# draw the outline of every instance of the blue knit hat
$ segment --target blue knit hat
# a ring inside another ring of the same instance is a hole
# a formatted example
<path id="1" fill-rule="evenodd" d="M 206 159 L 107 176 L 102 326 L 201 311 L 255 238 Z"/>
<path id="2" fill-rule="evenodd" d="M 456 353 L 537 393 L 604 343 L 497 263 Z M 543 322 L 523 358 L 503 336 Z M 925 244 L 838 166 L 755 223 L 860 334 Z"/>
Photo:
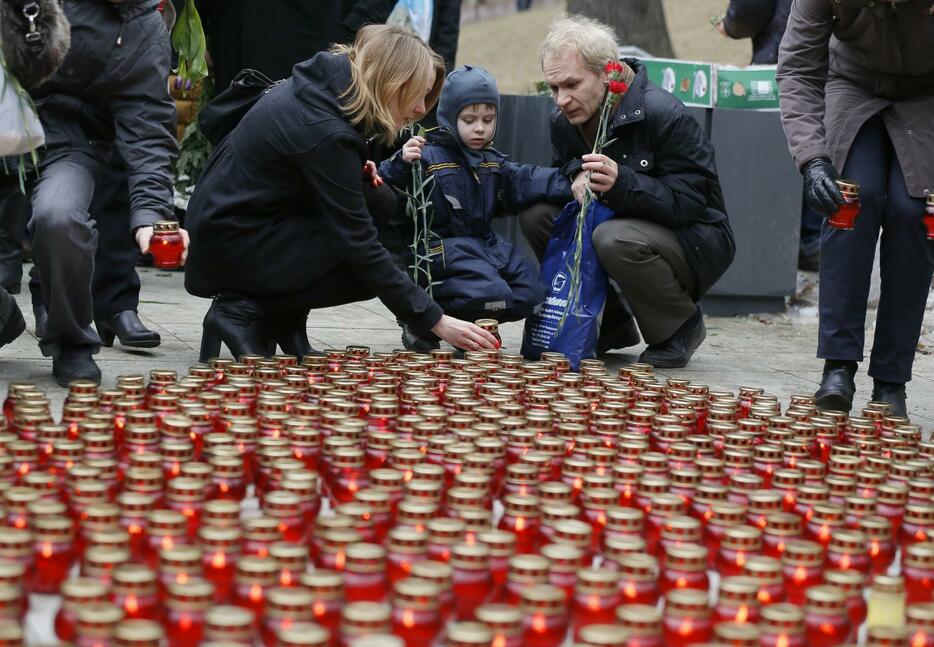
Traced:
<path id="1" fill-rule="evenodd" d="M 493 104 L 499 112 L 499 95 L 495 79 L 488 71 L 480 67 L 465 65 L 457 68 L 448 75 L 443 86 L 438 105 L 437 116 L 439 125 L 457 135 L 457 116 L 465 107 L 476 104 Z"/>

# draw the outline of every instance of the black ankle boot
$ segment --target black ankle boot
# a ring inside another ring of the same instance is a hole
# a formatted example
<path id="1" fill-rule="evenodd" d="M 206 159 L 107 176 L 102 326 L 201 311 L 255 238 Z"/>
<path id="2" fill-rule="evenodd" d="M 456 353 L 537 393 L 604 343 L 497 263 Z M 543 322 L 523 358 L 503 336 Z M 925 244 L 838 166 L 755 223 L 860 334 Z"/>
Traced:
<path id="1" fill-rule="evenodd" d="M 57 383 L 61 386 L 66 387 L 74 380 L 88 380 L 100 385 L 101 379 L 101 372 L 93 358 L 90 347 L 84 346 L 74 346 L 62 344 L 58 352 L 53 358 L 53 366 L 52 371 Z"/>
<path id="2" fill-rule="evenodd" d="M 151 348 L 159 346 L 161 339 L 159 333 L 146 328 L 140 320 L 138 314 L 133 310 L 124 310 L 106 318 L 95 321 L 96 328 L 104 346 L 108 347 L 112 346 L 115 338 L 119 338 L 121 345 L 138 348 Z"/>
<path id="3" fill-rule="evenodd" d="M 300 362 L 305 355 L 320 355 L 322 351 L 312 348 L 307 336 L 307 312 L 293 317 L 275 319 L 270 326 L 270 336 L 274 342 L 285 354 L 296 356 Z"/>
<path id="4" fill-rule="evenodd" d="M 874 386 L 872 394 L 872 401 L 886 403 L 891 406 L 891 414 L 896 416 L 907 417 L 906 395 L 905 384 L 888 382 L 874 379 Z"/>
<path id="5" fill-rule="evenodd" d="M 264 314 L 253 300 L 231 293 L 224 293 L 215 297 L 210 308 L 204 317 L 200 361 L 205 362 L 219 355 L 221 341 L 225 344 L 237 360 L 244 355 L 269 356 L 269 336 Z"/>
<path id="6" fill-rule="evenodd" d="M 825 362 L 821 384 L 815 395 L 815 403 L 818 408 L 824 410 L 847 412 L 851 410 L 855 393 L 855 383 L 854 379 L 857 368 L 857 362 L 842 360 L 826 360 Z"/>

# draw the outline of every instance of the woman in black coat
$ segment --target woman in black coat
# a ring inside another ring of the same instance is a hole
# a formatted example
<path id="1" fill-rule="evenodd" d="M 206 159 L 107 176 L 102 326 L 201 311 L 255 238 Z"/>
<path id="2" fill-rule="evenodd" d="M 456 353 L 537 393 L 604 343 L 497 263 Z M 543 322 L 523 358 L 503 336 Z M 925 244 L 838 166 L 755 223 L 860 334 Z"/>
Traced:
<path id="1" fill-rule="evenodd" d="M 296 65 L 291 76 L 268 92 L 214 151 L 192 197 L 187 222 L 192 239 L 186 274 L 186 287 L 193 295 L 215 298 L 205 318 L 202 360 L 217 354 L 222 340 L 236 357 L 242 354 L 270 354 L 274 341 L 287 353 L 302 355 L 310 352 L 304 326 L 309 310 L 378 297 L 397 317 L 417 331 L 433 333 L 457 347 L 468 350 L 494 347 L 495 339 L 477 326 L 448 316 L 396 266 L 378 240 L 377 221 L 393 211 L 393 199 L 388 188 L 373 189 L 363 177 L 368 136 L 390 141 L 404 124 L 419 119 L 436 100 L 443 80 L 443 62 L 418 37 L 403 28 L 381 25 L 362 28 L 353 47 L 340 46 Z"/>

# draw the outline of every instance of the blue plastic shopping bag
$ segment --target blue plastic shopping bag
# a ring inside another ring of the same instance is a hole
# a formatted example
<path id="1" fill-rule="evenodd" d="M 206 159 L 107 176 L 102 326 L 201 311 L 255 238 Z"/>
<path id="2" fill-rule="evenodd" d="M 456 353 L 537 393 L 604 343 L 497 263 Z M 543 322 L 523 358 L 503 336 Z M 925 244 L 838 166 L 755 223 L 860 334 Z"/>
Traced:
<path id="1" fill-rule="evenodd" d="M 542 260 L 539 278 L 547 287 L 545 302 L 526 320 L 521 354 L 530 359 L 537 360 L 543 351 L 562 352 L 569 360 L 574 370 L 578 369 L 581 359 L 595 357 L 599 328 L 599 318 L 607 296 L 608 278 L 598 259 L 592 241 L 592 233 L 596 227 L 614 216 L 614 211 L 596 202 L 591 203 L 585 215 L 582 241 L 579 297 L 576 305 L 569 303 L 571 263 L 576 247 L 577 218 L 581 209 L 580 203 L 575 201 L 566 205 L 556 220 L 553 232 Z M 558 325 L 569 308 L 562 327 Z"/>

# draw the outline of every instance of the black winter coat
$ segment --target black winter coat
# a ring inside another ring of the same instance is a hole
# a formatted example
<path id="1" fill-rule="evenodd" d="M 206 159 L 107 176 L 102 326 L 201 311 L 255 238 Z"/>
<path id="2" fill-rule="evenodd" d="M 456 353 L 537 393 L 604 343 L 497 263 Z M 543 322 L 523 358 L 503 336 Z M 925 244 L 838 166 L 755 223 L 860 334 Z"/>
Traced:
<path id="1" fill-rule="evenodd" d="M 778 62 L 778 52 L 790 13 L 792 0 L 730 0 L 723 22 L 726 32 L 732 39 L 752 38 L 753 52 L 752 64 L 764 64 L 773 65 Z"/>
<path id="2" fill-rule="evenodd" d="M 444 59 L 446 72 L 451 72 L 455 67 L 456 55 L 458 47 L 461 9 L 462 0 L 434 0 L 434 7 L 431 32 L 429 43 L 431 48 Z"/>
<path id="3" fill-rule="evenodd" d="M 217 89 L 227 88 L 237 73 L 246 68 L 256 69 L 275 80 L 285 78 L 291 74 L 292 66 L 329 48 L 335 42 L 350 43 L 364 24 L 380 24 L 385 23 L 397 0 L 195 0 L 203 21 L 214 68 Z"/>
<path id="4" fill-rule="evenodd" d="M 159 0 L 125 0 L 117 5 L 107 0 L 65 0 L 63 6 L 71 27 L 71 47 L 63 63 L 53 78 L 31 91 L 46 135 L 46 146 L 41 159 L 45 164 L 75 150 L 102 161 L 110 154 L 113 143 L 126 163 L 130 190 L 131 224 L 133 228 L 174 217 L 172 163 L 177 150 L 175 135 L 176 108 L 169 94 L 167 81 L 171 63 L 171 46 L 163 18 L 156 8 Z"/>
<path id="5" fill-rule="evenodd" d="M 599 199 L 620 217 L 644 219 L 674 230 L 695 273 L 697 292 L 692 296 L 697 300 L 713 285 L 731 264 L 735 253 L 735 243 L 726 213 L 716 168 L 713 148 L 697 122 L 687 112 L 679 100 L 647 79 L 645 67 L 635 59 L 624 59 L 637 72 L 633 83 L 619 104 L 608 130 L 608 140 L 616 140 L 603 152 L 619 164 L 619 174 L 614 187 Z M 569 179 L 578 173 L 582 164 L 581 156 L 591 151 L 579 129 L 572 125 L 556 107 L 551 118 L 551 137 L 555 152 L 554 166 L 562 166 Z"/>
<path id="6" fill-rule="evenodd" d="M 379 243 L 375 225 L 363 199 L 362 176 L 367 154 L 365 134 L 357 131 L 344 116 L 339 98 L 351 84 L 350 64 L 346 57 L 323 52 L 295 66 L 292 75 L 263 96 L 213 152 L 190 200 L 186 225 L 192 238 L 186 270 L 186 289 L 197 296 L 209 297 L 227 289 L 247 294 L 286 295 L 306 291 L 337 266 L 348 264 L 360 279 L 397 317 L 421 331 L 428 331 L 442 316 L 441 308 L 394 265 L 388 251 Z"/>

